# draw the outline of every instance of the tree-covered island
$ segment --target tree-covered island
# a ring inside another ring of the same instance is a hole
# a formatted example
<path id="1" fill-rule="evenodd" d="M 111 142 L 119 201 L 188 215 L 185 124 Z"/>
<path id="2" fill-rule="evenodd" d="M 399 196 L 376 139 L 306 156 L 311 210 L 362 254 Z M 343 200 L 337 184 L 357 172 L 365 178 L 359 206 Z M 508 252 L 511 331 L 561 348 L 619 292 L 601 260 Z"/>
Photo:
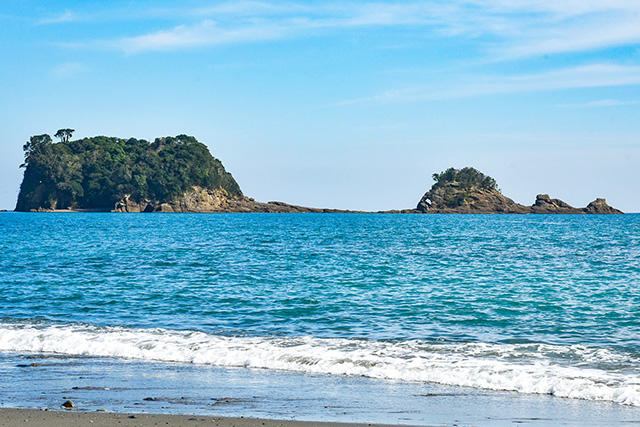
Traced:
<path id="1" fill-rule="evenodd" d="M 244 196 L 238 184 L 230 173 L 226 171 L 222 163 L 211 155 L 206 145 L 187 135 L 157 138 L 152 142 L 143 139 L 100 136 L 71 140 L 74 129 L 61 129 L 54 135 L 60 140 L 55 143 L 48 134 L 32 136 L 24 146 L 25 159 L 21 167 L 25 169 L 15 211 L 61 211 L 172 212 L 330 212 L 336 210 L 308 208 L 277 202 L 261 203 Z"/>
<path id="2" fill-rule="evenodd" d="M 163 202 L 172 200 L 196 187 L 222 191 L 230 197 L 241 197 L 242 193 L 237 183 L 220 161 L 212 156 L 206 146 L 190 136 L 184 135 L 156 139 L 152 142 L 133 138 L 125 139 L 101 136 L 70 141 L 69 134 L 61 130 L 57 134 L 61 141 L 54 143 L 48 134 L 32 136 L 24 146 L 25 160 L 21 166 L 25 168 L 24 178 L 20 189 L 16 210 L 25 211 L 36 209 L 85 209 L 112 210 L 117 203 L 126 198 L 139 202 L 143 200 Z"/>

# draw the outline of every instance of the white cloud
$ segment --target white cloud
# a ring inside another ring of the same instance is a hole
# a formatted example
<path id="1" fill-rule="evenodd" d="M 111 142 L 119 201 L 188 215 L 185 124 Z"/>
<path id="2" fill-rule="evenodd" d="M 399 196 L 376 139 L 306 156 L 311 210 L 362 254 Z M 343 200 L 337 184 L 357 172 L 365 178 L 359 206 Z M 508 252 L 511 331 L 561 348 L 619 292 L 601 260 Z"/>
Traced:
<path id="1" fill-rule="evenodd" d="M 623 101 L 612 99 L 605 99 L 603 100 L 591 101 L 583 103 L 567 104 L 561 104 L 557 105 L 558 107 L 569 108 L 600 108 L 613 107 L 635 105 L 640 104 L 640 101 Z"/>
<path id="2" fill-rule="evenodd" d="M 78 18 L 77 14 L 70 11 L 66 11 L 56 16 L 43 19 L 37 22 L 38 25 L 55 24 L 70 22 L 76 21 Z"/>
<path id="3" fill-rule="evenodd" d="M 573 52 L 582 52 L 640 43 L 640 13 L 609 17 L 603 16 L 586 17 L 578 22 L 571 22 L 561 25 L 551 25 L 531 28 L 530 34 L 519 39 L 509 42 L 510 46 L 502 46 L 502 55 L 506 57 L 522 57 Z"/>
<path id="4" fill-rule="evenodd" d="M 120 49 L 129 54 L 146 51 L 169 50 L 185 47 L 193 47 L 207 45 L 214 45 L 272 39 L 282 36 L 282 29 L 275 26 L 264 26 L 246 27 L 230 29 L 222 28 L 213 21 L 207 20 L 194 26 L 179 26 L 168 30 L 156 32 L 140 36 L 124 38 L 107 44 L 113 47 Z"/>
<path id="5" fill-rule="evenodd" d="M 262 1 L 236 1 L 234 2 L 227 2 L 214 6 L 198 8 L 188 11 L 188 14 L 198 16 L 242 15 L 249 16 L 270 16 L 287 15 L 301 13 L 309 13 L 316 9 L 312 6 L 308 6 L 291 2 L 270 3 Z"/>
<path id="6" fill-rule="evenodd" d="M 640 85 L 640 66 L 624 66 L 608 64 L 593 64 L 589 65 L 567 68 L 536 74 L 510 75 L 473 76 L 458 79 L 455 83 L 440 82 L 436 85 L 424 85 L 391 90 L 372 96 L 342 101 L 337 105 L 367 103 L 409 102 L 460 98 L 499 94 L 562 90 L 568 89 Z"/>
<path id="7" fill-rule="evenodd" d="M 559 0 L 555 1 L 511 0 L 432 0 L 428 1 L 380 2 L 322 2 L 314 3 L 292 2 L 242 1 L 222 3 L 211 7 L 168 10 L 148 9 L 148 19 L 159 17 L 164 20 L 170 16 L 182 23 L 166 29 L 136 36 L 119 38 L 92 44 L 120 49 L 130 53 L 152 50 L 170 50 L 228 43 L 242 43 L 312 35 L 319 36 L 326 32 L 362 27 L 410 27 L 418 38 L 428 34 L 438 36 L 472 38 L 491 36 L 491 44 L 486 46 L 489 59 L 498 60 L 558 53 L 579 52 L 640 43 L 640 0 Z M 62 22 L 76 18 L 73 13 L 67 12 L 51 22 Z M 138 11 L 133 15 L 141 18 L 144 14 Z M 133 19 L 123 13 L 123 19 Z"/>
<path id="8" fill-rule="evenodd" d="M 167 50 L 224 44 L 252 42 L 318 34 L 318 30 L 330 30 L 368 26 L 422 25 L 436 23 L 437 19 L 427 16 L 423 7 L 405 5 L 397 6 L 386 4 L 367 4 L 355 6 L 329 5 L 310 7 L 292 3 L 278 6 L 266 3 L 250 2 L 239 2 L 193 11 L 198 16 L 209 16 L 201 22 L 176 26 L 169 29 L 137 36 L 99 42 L 100 45 L 120 49 L 128 53 L 136 53 L 146 51 Z"/>

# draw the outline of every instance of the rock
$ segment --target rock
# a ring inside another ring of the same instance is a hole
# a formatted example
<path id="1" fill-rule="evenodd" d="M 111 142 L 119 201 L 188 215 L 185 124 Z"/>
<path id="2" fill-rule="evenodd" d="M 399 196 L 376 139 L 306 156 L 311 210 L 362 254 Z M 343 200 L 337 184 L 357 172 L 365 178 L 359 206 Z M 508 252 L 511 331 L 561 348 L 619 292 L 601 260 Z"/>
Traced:
<path id="1" fill-rule="evenodd" d="M 63 403 L 62 403 L 61 407 L 68 408 L 66 409 L 71 409 L 75 407 L 76 405 L 70 400 L 68 400 Z"/>
<path id="2" fill-rule="evenodd" d="M 145 203 L 145 201 L 139 202 L 132 200 L 130 195 L 126 195 L 123 199 L 115 203 L 114 212 L 132 212 L 137 213 L 142 212 L 148 203 L 149 202 Z"/>
<path id="3" fill-rule="evenodd" d="M 171 204 L 167 203 L 161 203 L 159 207 L 156 211 L 158 212 L 169 213 L 174 213 L 176 212 Z"/>
<path id="4" fill-rule="evenodd" d="M 533 213 L 542 214 L 579 214 L 586 213 L 581 209 L 575 208 L 559 199 L 551 199 L 548 194 L 540 194 L 536 196 L 536 200 L 531 209 Z"/>
<path id="5" fill-rule="evenodd" d="M 605 198 L 598 198 L 590 203 L 583 209 L 585 213 L 592 214 L 623 214 L 623 212 L 617 209 L 612 207 L 607 204 Z"/>
<path id="6" fill-rule="evenodd" d="M 257 202 L 253 199 L 245 196 L 232 196 L 223 189 L 208 189 L 195 186 L 180 197 L 169 201 L 133 200 L 129 194 L 116 203 L 112 212 L 151 212 L 174 213 L 223 213 L 240 212 L 287 213 L 312 212 L 350 212 L 340 210 L 311 208 L 293 205 L 281 202 L 273 201 L 266 203 Z"/>
<path id="7" fill-rule="evenodd" d="M 503 195 L 496 189 L 486 189 L 473 186 L 469 187 L 459 185 L 455 183 L 437 188 L 433 188 L 422 197 L 416 208 L 417 211 L 424 213 L 530 213 L 531 209 L 515 202 L 511 199 Z"/>

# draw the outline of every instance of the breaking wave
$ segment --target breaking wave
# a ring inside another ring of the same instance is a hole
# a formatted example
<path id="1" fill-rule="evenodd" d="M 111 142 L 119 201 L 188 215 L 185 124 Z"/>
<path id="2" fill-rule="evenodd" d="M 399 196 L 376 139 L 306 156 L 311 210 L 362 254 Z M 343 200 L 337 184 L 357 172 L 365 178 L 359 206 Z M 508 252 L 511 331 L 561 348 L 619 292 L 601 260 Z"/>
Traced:
<path id="1" fill-rule="evenodd" d="M 351 339 L 333 339 L 309 337 L 236 337 L 208 334 L 200 332 L 157 329 L 134 329 L 77 325 L 0 324 L 0 352 L 43 353 L 122 358 L 151 361 L 191 363 L 224 367 L 241 367 L 339 375 L 353 375 L 388 380 L 427 382 L 483 389 L 554 395 L 560 397 L 612 402 L 640 407 L 640 372 L 637 355 L 612 350 L 575 345 L 459 343 L 455 344 L 415 340 L 403 341 L 382 341 Z"/>

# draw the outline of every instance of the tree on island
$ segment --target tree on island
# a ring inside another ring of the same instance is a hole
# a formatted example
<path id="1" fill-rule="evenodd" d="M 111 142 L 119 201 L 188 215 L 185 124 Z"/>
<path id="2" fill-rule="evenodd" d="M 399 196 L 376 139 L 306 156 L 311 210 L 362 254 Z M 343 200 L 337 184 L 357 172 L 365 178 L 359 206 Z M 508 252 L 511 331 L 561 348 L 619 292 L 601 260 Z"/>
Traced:
<path id="1" fill-rule="evenodd" d="M 60 138 L 60 142 L 67 143 L 75 131 L 75 129 L 71 129 L 67 128 L 65 129 L 59 129 L 54 136 L 55 137 Z"/>
<path id="2" fill-rule="evenodd" d="M 441 188 L 449 185 L 456 184 L 461 187 L 469 189 L 474 187 L 489 190 L 499 190 L 495 179 L 487 175 L 486 175 L 472 167 L 466 167 L 459 170 L 452 167 L 440 173 L 434 173 L 432 176 L 435 182 L 432 189 Z"/>
<path id="3" fill-rule="evenodd" d="M 25 159 L 24 163 L 20 165 L 20 168 L 25 168 L 31 163 L 35 163 L 41 159 L 37 157 L 45 155 L 48 150 L 48 148 L 52 143 L 51 137 L 47 134 L 43 134 L 41 135 L 37 135 L 31 136 L 29 140 L 23 146 L 24 153 Z"/>

